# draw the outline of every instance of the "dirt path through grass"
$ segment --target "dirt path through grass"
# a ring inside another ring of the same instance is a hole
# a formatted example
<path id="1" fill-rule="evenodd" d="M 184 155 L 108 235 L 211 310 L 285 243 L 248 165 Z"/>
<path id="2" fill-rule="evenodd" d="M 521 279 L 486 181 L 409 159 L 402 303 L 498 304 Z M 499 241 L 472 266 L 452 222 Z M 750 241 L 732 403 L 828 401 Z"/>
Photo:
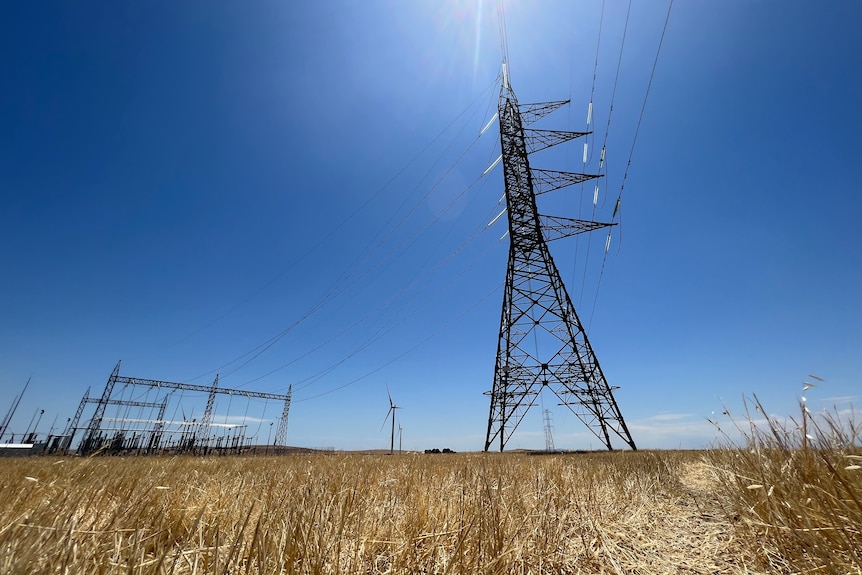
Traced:
<path id="1" fill-rule="evenodd" d="M 666 513 L 662 526 L 667 531 L 655 533 L 658 543 L 657 554 L 668 559 L 667 572 L 684 573 L 738 574 L 758 572 L 750 565 L 751 561 L 743 556 L 739 543 L 735 538 L 733 526 L 717 495 L 718 484 L 712 469 L 704 462 L 697 461 L 684 464 L 679 477 L 683 489 L 677 494 L 668 496 L 666 503 L 658 513 Z"/>
<path id="2" fill-rule="evenodd" d="M 716 494 L 717 483 L 710 468 L 702 461 L 683 463 L 678 475 L 679 485 L 656 484 L 656 497 L 613 528 L 605 531 L 613 543 L 604 543 L 607 556 L 614 558 L 617 573 L 636 574 L 741 574 L 760 573 L 741 552 L 739 542 L 734 536 L 734 529 Z"/>

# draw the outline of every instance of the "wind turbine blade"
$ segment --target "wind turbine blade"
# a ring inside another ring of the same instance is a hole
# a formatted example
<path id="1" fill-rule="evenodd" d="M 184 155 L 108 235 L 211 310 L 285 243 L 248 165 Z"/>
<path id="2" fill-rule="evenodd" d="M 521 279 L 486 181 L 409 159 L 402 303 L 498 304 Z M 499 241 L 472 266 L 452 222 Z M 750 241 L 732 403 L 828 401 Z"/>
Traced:
<path id="1" fill-rule="evenodd" d="M 389 392 L 388 383 L 386 386 L 387 394 L 389 401 L 390 405 L 390 409 L 394 408 L 394 405 L 392 400 L 390 390 Z"/>
<path id="2" fill-rule="evenodd" d="M 382 425 L 380 429 L 381 432 L 385 426 L 389 418 L 390 413 L 393 411 L 393 408 L 390 408 L 387 412 Z"/>

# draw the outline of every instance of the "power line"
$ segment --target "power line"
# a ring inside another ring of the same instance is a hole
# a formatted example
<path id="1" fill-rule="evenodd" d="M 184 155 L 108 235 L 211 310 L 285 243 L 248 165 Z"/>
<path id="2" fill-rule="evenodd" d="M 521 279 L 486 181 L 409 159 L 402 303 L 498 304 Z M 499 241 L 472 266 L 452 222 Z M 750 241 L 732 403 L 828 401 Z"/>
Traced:
<path id="1" fill-rule="evenodd" d="M 403 245 L 391 251 L 373 266 L 356 275 L 361 265 L 365 262 L 384 245 L 386 241 L 417 209 L 443 178 L 440 178 L 397 224 L 376 246 L 369 251 L 373 238 L 365 250 L 360 252 L 364 257 L 358 256 L 349 270 L 333 283 L 324 295 L 294 322 L 267 340 L 215 368 L 185 380 L 192 381 L 220 372 L 226 377 L 238 371 L 251 363 L 299 325 L 380 266 L 399 250 Z M 290 265 L 257 291 L 205 327 L 211 325 L 236 309 L 249 301 L 280 278 L 307 256 L 311 254 L 330 238 L 342 227 L 364 209 L 402 174 L 437 141 L 484 97 L 490 92 L 497 83 L 496 79 L 460 113 L 412 159 L 406 164 L 383 186 L 379 189 L 349 216 L 334 228 L 323 238 Z M 466 150 L 445 173 L 449 174 L 466 154 Z M 250 358 L 238 366 L 226 371 L 224 369 L 246 358 Z M 377 238 L 394 218 L 394 214 L 377 234 Z M 470 148 L 476 143 L 478 137 L 470 144 Z M 465 128 L 465 123 L 459 133 Z M 447 148 L 454 142 L 454 138 Z"/>
<path id="2" fill-rule="evenodd" d="M 616 217 L 620 214 L 621 199 L 630 168 L 640 128 L 644 115 L 649 95 L 657 66 L 673 5 L 673 0 L 670 0 L 657 49 L 636 127 L 629 155 L 612 217 L 612 222 L 616 221 Z M 609 232 L 598 280 L 599 286 L 602 280 L 607 258 L 609 242 L 611 237 Z M 598 294 L 598 286 L 593 304 L 589 322 L 590 324 L 597 304 Z M 618 254 L 621 247 L 621 242 L 622 230 L 620 225 L 620 240 L 618 250 Z"/>
<path id="3" fill-rule="evenodd" d="M 415 350 L 461 319 L 471 311 L 497 292 L 498 292 L 501 286 L 497 285 L 493 290 L 469 307 L 463 312 L 451 320 L 405 351 L 388 361 L 363 375 L 352 380 L 346 383 L 316 395 L 293 401 L 298 402 L 313 400 L 330 394 L 345 388 L 365 379 L 387 367 Z"/>
<path id="4" fill-rule="evenodd" d="M 607 143 L 613 114 L 615 99 L 628 28 L 629 24 L 632 2 L 629 0 L 626 15 L 612 90 L 605 133 L 604 133 L 600 155 L 598 173 L 601 174 L 604 167 L 606 175 L 608 170 L 604 165 Z M 592 234 L 587 237 L 587 252 L 584 264 L 584 271 L 580 293 L 578 306 L 581 306 L 585 290 L 588 264 L 591 250 Z M 595 217 L 597 202 L 595 194 L 594 197 L 591 220 Z M 587 323 L 588 331 L 592 320 L 592 313 Z M 598 295 L 598 285 L 596 288 L 596 299 Z"/>

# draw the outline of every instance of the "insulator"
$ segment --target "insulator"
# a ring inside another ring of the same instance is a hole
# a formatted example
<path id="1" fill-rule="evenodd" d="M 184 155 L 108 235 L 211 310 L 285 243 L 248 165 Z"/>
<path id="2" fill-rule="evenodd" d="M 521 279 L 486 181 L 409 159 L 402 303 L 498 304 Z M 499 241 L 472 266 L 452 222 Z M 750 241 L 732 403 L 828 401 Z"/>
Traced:
<path id="1" fill-rule="evenodd" d="M 600 154 L 599 164 L 599 168 L 601 169 L 603 165 L 605 158 L 606 150 L 606 146 L 603 146 L 603 147 Z"/>
<path id="2" fill-rule="evenodd" d="M 480 132 L 480 136 L 484 134 L 497 119 L 498 117 L 498 113 L 495 113 L 493 116 L 485 126 Z"/>
<path id="3" fill-rule="evenodd" d="M 507 208 L 504 208 L 501 212 L 488 223 L 486 227 L 490 227 L 507 211 Z"/>
<path id="4" fill-rule="evenodd" d="M 597 204 L 599 193 L 599 186 L 600 185 L 596 184 L 594 192 L 594 206 L 598 205 Z"/>
<path id="5" fill-rule="evenodd" d="M 586 122 L 587 126 L 591 125 L 592 119 L 593 107 L 593 103 L 594 102 L 590 101 L 588 107 L 587 120 Z"/>
<path id="6" fill-rule="evenodd" d="M 509 233 L 509 230 L 505 230 L 507 231 L 502 235 L 498 241 L 502 241 Z"/>
<path id="7" fill-rule="evenodd" d="M 609 250 L 610 245 L 611 241 L 611 234 L 609 231 L 606 242 L 605 250 L 606 254 Z"/>
<path id="8" fill-rule="evenodd" d="M 492 170 L 502 159 L 502 153 L 489 167 L 485 169 L 485 170 L 482 174 L 482 176 L 484 176 Z"/>
<path id="9" fill-rule="evenodd" d="M 621 199 L 619 196 L 616 202 L 612 217 L 612 219 L 615 218 L 619 210 L 620 206 Z"/>
<path id="10" fill-rule="evenodd" d="M 586 164 L 588 155 L 588 145 L 585 141 L 584 145 L 583 158 L 583 163 Z"/>

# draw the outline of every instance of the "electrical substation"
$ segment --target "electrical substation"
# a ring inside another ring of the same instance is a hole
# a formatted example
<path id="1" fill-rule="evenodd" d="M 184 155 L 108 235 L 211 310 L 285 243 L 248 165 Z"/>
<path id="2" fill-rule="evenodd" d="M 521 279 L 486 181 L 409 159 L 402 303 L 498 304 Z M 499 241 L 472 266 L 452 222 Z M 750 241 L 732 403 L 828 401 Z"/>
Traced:
<path id="1" fill-rule="evenodd" d="M 132 377 L 119 374 L 122 362 L 118 362 L 99 397 L 91 397 L 89 387 L 85 392 L 73 417 L 69 419 L 66 429 L 61 435 L 50 437 L 45 450 L 66 452 L 73 450 L 82 455 L 101 453 L 154 454 L 234 454 L 260 448 L 267 453 L 277 452 L 286 445 L 288 421 L 292 390 L 290 385 L 285 395 L 219 387 L 218 375 L 209 386 Z M 223 423 L 214 421 L 213 410 L 217 396 L 275 401 L 283 405 L 276 433 L 271 444 L 269 434 L 265 440 L 256 433 L 250 433 L 248 423 L 242 420 Z M 186 416 L 183 410 L 181 419 L 165 418 L 170 405 L 175 413 L 179 408 L 180 397 L 175 395 L 176 391 L 206 394 L 206 406 L 200 418 Z M 147 400 L 131 399 L 136 389 L 146 397 L 156 396 Z M 117 413 L 109 417 L 109 409 Z M 75 438 L 81 438 L 76 446 Z"/>

